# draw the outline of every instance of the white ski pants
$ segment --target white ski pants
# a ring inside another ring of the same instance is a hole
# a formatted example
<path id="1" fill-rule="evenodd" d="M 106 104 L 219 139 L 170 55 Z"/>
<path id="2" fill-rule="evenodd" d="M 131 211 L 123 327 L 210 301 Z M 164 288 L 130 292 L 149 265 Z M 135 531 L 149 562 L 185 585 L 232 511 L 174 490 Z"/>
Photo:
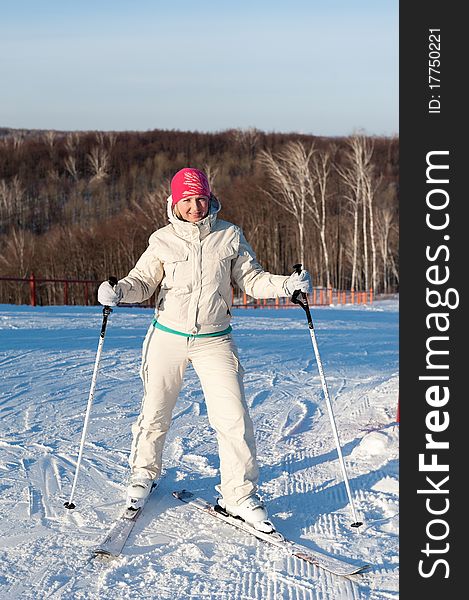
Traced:
<path id="1" fill-rule="evenodd" d="M 238 357 L 237 349 L 230 334 L 216 337 L 200 338 L 190 338 L 162 331 L 151 326 L 144 340 L 141 372 L 144 388 L 144 394 L 140 413 L 136 422 L 132 427 L 133 439 L 130 457 L 131 473 L 153 478 L 161 473 L 164 442 L 171 423 L 172 412 L 180 392 L 186 367 L 191 362 L 200 380 L 205 399 L 209 421 L 217 436 L 221 476 L 221 493 L 228 504 L 238 504 L 257 490 L 258 475 L 254 431 L 245 398 L 243 382 L 243 369 Z"/>

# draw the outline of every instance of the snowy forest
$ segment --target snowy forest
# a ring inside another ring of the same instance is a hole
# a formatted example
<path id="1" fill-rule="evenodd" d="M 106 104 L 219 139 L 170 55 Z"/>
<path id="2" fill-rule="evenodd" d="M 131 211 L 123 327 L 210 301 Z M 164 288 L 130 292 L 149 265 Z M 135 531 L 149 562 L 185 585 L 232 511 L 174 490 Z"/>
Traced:
<path id="1" fill-rule="evenodd" d="M 80 279 L 99 282 L 112 274 L 123 278 L 146 247 L 150 233 L 167 223 L 166 200 L 172 175 L 186 165 L 205 170 L 222 207 L 221 217 L 240 225 L 264 269 L 281 274 L 291 273 L 293 263 L 302 262 L 312 275 L 315 286 L 389 293 L 398 291 L 398 138 L 372 137 L 360 133 L 347 137 L 320 137 L 290 133 L 269 133 L 254 129 L 236 129 L 213 133 L 156 130 L 144 132 L 71 132 L 0 129 L 0 277 L 28 278 L 32 272 L 39 278 Z M 0 303 L 28 303 L 28 285 L 2 279 L 0 283 Z M 46 303 L 60 303 L 58 291 L 49 285 Z M 82 303 L 78 292 L 69 294 L 70 303 Z"/>

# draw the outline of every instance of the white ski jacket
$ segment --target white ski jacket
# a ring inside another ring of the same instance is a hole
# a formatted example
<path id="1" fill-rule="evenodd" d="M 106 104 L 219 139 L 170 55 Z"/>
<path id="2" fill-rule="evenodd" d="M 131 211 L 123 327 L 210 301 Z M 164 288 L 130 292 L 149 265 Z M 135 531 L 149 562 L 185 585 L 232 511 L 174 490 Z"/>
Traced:
<path id="1" fill-rule="evenodd" d="M 256 260 L 255 254 L 238 226 L 216 218 L 221 205 L 216 198 L 212 198 L 208 216 L 195 224 L 177 219 L 172 212 L 172 200 L 171 195 L 168 199 L 168 213 L 170 224 L 154 232 L 149 239 L 149 246 L 126 277 L 118 281 L 123 293 L 122 301 L 132 303 L 145 301 L 160 287 L 157 299 L 155 315 L 159 324 L 174 330 L 191 335 L 216 333 L 226 330 L 230 324 L 232 299 L 231 285 L 232 281 L 253 298 L 271 298 L 289 296 L 284 286 L 288 276 L 273 275 L 265 271 Z"/>

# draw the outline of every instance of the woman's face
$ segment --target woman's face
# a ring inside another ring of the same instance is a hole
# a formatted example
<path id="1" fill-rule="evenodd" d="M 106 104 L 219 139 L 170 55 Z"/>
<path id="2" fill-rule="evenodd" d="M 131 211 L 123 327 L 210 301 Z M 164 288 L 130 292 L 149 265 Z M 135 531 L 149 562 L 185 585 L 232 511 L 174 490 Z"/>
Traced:
<path id="1" fill-rule="evenodd" d="M 186 221 L 194 223 L 206 217 L 208 212 L 209 204 L 209 199 L 205 196 L 197 195 L 181 199 L 177 204 L 181 217 Z"/>

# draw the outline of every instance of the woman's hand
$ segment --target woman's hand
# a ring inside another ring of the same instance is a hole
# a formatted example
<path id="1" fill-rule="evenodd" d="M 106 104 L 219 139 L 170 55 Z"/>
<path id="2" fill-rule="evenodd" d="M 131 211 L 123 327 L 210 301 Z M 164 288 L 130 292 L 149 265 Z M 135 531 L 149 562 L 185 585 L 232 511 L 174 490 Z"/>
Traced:
<path id="1" fill-rule="evenodd" d="M 109 281 L 105 281 L 99 285 L 97 296 L 98 300 L 103 306 L 115 306 L 121 301 L 123 296 L 123 292 L 119 284 L 112 286 Z"/>
<path id="2" fill-rule="evenodd" d="M 306 294 L 312 292 L 312 285 L 311 278 L 307 270 L 301 270 L 300 274 L 295 271 L 285 282 L 283 287 L 289 296 L 293 295 L 293 291 L 294 292 L 298 290 Z"/>

